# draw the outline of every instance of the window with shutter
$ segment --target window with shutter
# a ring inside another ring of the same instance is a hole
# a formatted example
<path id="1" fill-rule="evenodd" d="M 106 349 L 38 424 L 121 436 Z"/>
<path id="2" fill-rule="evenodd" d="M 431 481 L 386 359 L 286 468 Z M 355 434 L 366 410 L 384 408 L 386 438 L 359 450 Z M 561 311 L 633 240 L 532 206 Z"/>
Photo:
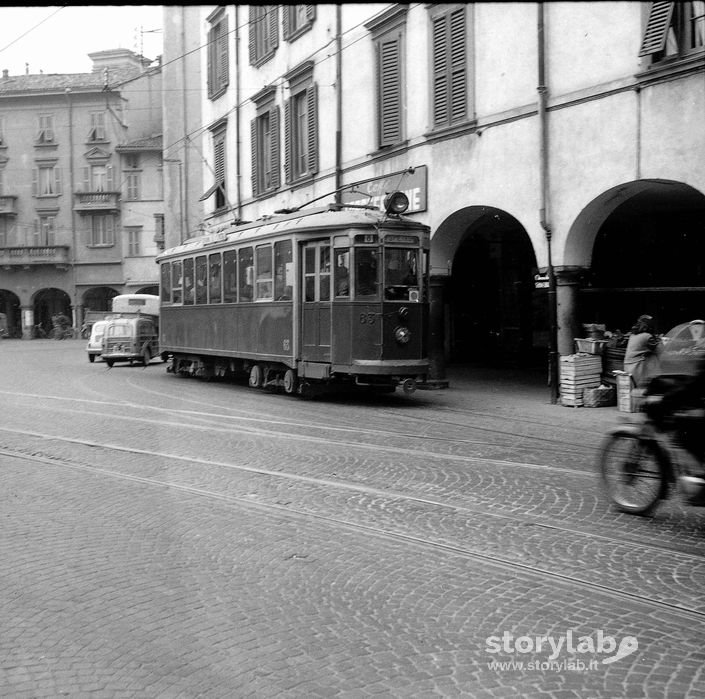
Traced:
<path id="1" fill-rule="evenodd" d="M 226 205 L 226 185 L 225 132 L 214 135 L 214 170 L 216 190 L 215 191 L 215 208 L 220 209 Z"/>
<path id="2" fill-rule="evenodd" d="M 272 58 L 278 46 L 278 16 L 279 5 L 251 5 L 249 16 L 249 59 L 251 65 L 258 66 Z"/>
<path id="3" fill-rule="evenodd" d="M 285 174 L 287 183 L 295 182 L 318 172 L 318 108 L 317 87 L 313 82 L 313 64 L 308 62 L 295 69 L 285 76 L 289 83 L 290 98 L 285 102 Z"/>
<path id="4" fill-rule="evenodd" d="M 688 56 L 696 52 L 705 52 L 705 1 L 697 0 L 693 2 L 668 2 L 658 1 L 651 4 L 640 50 L 639 56 L 650 56 L 653 62 Z"/>
<path id="5" fill-rule="evenodd" d="M 315 19 L 315 5 L 300 5 L 283 5 L 283 38 L 287 41 L 293 41 L 311 28 Z"/>
<path id="6" fill-rule="evenodd" d="M 402 116 L 401 111 L 402 105 L 401 84 L 401 36 L 396 36 L 378 42 L 378 93 L 377 97 L 379 118 L 378 123 L 378 146 L 383 147 L 393 145 L 402 139 Z"/>
<path id="7" fill-rule="evenodd" d="M 257 108 L 257 116 L 251 123 L 252 182 L 253 188 L 253 195 L 258 196 L 278 189 L 281 183 L 280 172 L 280 142 L 279 131 L 280 127 L 279 108 L 274 102 L 276 92 L 274 88 L 267 87 L 253 98 Z"/>
<path id="8" fill-rule="evenodd" d="M 208 91 L 208 98 L 214 99 L 222 95 L 229 84 L 229 41 L 228 18 L 221 14 L 208 32 L 208 65 L 207 69 Z"/>
<path id="9" fill-rule="evenodd" d="M 375 93 L 376 115 L 377 147 L 383 148 L 400 144 L 404 139 L 404 120 L 405 96 L 403 87 L 404 83 L 404 71 L 406 20 L 408 6 L 396 4 L 365 25 L 371 31 L 376 59 L 376 72 Z"/>
<path id="10" fill-rule="evenodd" d="M 453 125 L 464 121 L 468 118 L 467 47 L 466 9 L 462 7 L 433 17 L 432 22 L 433 98 L 433 123 L 436 128 Z"/>

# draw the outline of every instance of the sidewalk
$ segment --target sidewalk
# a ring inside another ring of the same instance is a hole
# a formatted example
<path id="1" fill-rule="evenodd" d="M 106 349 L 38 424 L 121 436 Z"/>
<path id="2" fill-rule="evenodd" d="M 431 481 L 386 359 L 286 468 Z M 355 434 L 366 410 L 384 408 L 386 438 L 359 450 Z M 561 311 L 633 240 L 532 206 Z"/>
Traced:
<path id="1" fill-rule="evenodd" d="M 470 365 L 452 365 L 446 368 L 446 377 L 449 387 L 437 391 L 443 394 L 443 403 L 455 409 L 495 411 L 507 417 L 533 415 L 553 424 L 570 423 L 603 432 L 630 414 L 618 411 L 617 405 L 597 408 L 561 406 L 559 395 L 557 404 L 551 404 L 551 393 L 545 369 L 503 369 Z"/>

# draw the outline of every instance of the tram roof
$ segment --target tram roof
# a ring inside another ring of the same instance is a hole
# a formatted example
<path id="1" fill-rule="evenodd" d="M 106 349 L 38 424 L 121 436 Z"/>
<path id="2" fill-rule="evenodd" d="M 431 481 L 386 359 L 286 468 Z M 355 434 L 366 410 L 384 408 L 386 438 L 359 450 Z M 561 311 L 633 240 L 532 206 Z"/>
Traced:
<path id="1" fill-rule="evenodd" d="M 405 229 L 416 228 L 421 232 L 430 230 L 425 224 L 404 217 L 390 216 L 378 209 L 349 208 L 344 205 L 331 204 L 328 206 L 295 213 L 274 215 L 251 222 L 240 224 L 225 224 L 214 232 L 188 240 L 159 254 L 156 259 L 157 262 L 166 257 L 182 255 L 204 249 L 211 249 L 232 243 L 287 234 L 305 233 L 312 230 L 319 231 L 326 229 L 362 228 L 384 224 L 392 228 L 403 226 Z"/>

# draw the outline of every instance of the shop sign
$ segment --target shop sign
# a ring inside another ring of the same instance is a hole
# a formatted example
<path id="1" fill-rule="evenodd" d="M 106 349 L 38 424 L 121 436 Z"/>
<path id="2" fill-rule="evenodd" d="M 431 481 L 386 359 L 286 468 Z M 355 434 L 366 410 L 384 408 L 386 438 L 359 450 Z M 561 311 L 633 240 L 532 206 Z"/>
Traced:
<path id="1" fill-rule="evenodd" d="M 407 197 L 409 201 L 409 207 L 406 213 L 415 213 L 427 210 L 427 166 L 420 166 L 415 168 L 364 181 L 351 186 L 341 191 L 341 202 L 345 204 L 364 205 L 370 205 L 383 209 L 383 202 L 386 195 L 394 191 L 402 191 Z"/>
<path id="2" fill-rule="evenodd" d="M 535 289 L 549 288 L 549 279 L 548 274 L 542 274 L 538 273 L 534 275 L 534 281 Z"/>

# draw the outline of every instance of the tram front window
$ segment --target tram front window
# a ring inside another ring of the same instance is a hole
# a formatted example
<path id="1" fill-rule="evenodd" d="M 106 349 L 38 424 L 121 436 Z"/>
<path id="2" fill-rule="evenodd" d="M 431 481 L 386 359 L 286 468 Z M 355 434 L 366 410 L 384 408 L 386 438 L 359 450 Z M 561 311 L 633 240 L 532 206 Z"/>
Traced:
<path id="1" fill-rule="evenodd" d="M 418 264 L 418 251 L 409 249 L 395 249 L 387 248 L 385 252 L 385 270 L 384 287 L 386 300 L 397 300 L 408 301 L 413 299 L 412 292 L 418 300 L 419 283 Z"/>
<path id="2" fill-rule="evenodd" d="M 355 289 L 356 297 L 368 297 L 377 295 L 377 250 L 366 248 L 358 248 L 355 252 Z"/>

